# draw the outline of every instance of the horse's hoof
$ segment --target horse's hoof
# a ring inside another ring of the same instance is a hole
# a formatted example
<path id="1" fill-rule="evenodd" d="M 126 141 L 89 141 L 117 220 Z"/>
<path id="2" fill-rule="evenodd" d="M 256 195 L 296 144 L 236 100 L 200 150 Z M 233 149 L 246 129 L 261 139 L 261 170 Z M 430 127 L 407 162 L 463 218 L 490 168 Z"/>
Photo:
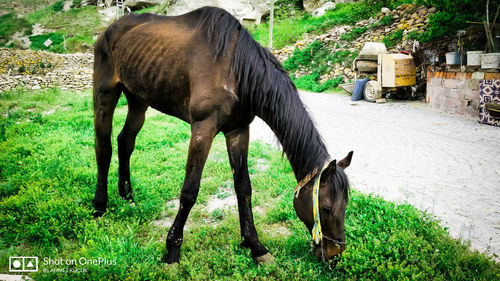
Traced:
<path id="1" fill-rule="evenodd" d="M 93 213 L 93 217 L 95 221 L 96 220 L 103 216 L 105 212 L 100 211 L 96 211 Z"/>
<path id="2" fill-rule="evenodd" d="M 275 261 L 275 257 L 268 252 L 269 253 L 266 253 L 266 254 L 255 258 L 255 262 L 258 263 L 273 264 Z"/>

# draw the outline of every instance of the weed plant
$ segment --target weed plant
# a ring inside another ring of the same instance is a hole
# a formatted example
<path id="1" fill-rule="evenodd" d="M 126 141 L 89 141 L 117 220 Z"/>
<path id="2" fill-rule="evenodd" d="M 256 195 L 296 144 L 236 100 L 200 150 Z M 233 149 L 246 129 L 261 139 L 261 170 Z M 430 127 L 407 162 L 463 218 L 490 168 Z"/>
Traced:
<path id="1" fill-rule="evenodd" d="M 92 219 L 92 200 L 96 183 L 92 97 L 89 92 L 77 93 L 57 90 L 33 91 L 19 89 L 0 93 L 0 256 L 0 272 L 7 273 L 9 256 L 39 256 L 39 272 L 27 274 L 38 280 L 309 280 L 499 280 L 500 266 L 483 255 L 471 250 L 462 242 L 451 239 L 435 218 L 406 204 L 399 205 L 352 190 L 346 216 L 347 249 L 334 266 L 318 262 L 311 252 L 311 237 L 293 209 L 292 200 L 295 181 L 291 167 L 278 150 L 259 142 L 251 142 L 249 154 L 249 166 L 253 187 L 253 203 L 255 212 L 256 226 L 262 242 L 277 259 L 273 265 L 256 265 L 252 260 L 250 251 L 241 247 L 237 209 L 209 212 L 205 207 L 210 197 L 224 191 L 231 177 L 223 136 L 216 137 L 205 168 L 198 200 L 190 216 L 182 247 L 180 264 L 168 265 L 162 262 L 168 228 L 158 226 L 157 219 L 172 218 L 177 210 L 169 202 L 178 198 L 183 180 L 190 135 L 189 125 L 175 118 L 160 114 L 148 114 L 146 123 L 137 138 L 136 149 L 131 159 L 132 177 L 136 203 L 135 208 L 120 198 L 117 189 L 117 170 L 116 137 L 124 123 L 126 112 L 126 101 L 122 96 L 116 110 L 112 137 L 114 151 L 110 171 L 108 213 L 97 221 Z M 44 266 L 44 258 L 71 260 L 107 258 L 116 261 L 115 265 Z M 80 273 L 57 271 L 62 268 L 86 270 Z"/>

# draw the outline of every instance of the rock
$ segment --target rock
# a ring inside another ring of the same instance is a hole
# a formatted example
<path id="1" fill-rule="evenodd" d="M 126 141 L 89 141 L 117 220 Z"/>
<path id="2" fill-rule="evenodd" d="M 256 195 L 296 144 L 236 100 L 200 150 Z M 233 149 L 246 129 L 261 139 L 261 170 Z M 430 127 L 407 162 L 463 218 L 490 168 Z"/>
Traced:
<path id="1" fill-rule="evenodd" d="M 304 9 L 308 12 L 312 12 L 323 5 L 328 0 L 303 0 L 303 5 Z"/>
<path id="2" fill-rule="evenodd" d="M 133 11 L 139 10 L 145 8 L 152 7 L 160 4 L 165 1 L 157 0 L 126 0 L 124 3 L 125 6 L 130 8 Z"/>
<path id="3" fill-rule="evenodd" d="M 385 7 L 384 6 L 381 10 L 382 15 L 383 14 L 387 14 L 390 13 L 390 9 Z"/>
<path id="4" fill-rule="evenodd" d="M 39 90 L 42 88 L 38 85 L 33 86 L 31 89 L 34 90 Z"/>
<path id="5" fill-rule="evenodd" d="M 254 0 L 250 1 L 240 0 L 231 1 L 217 0 L 178 0 L 172 5 L 166 8 L 166 15 L 171 16 L 180 15 L 204 6 L 215 6 L 224 9 L 241 21 L 251 21 L 257 24 L 261 22 L 262 17 L 270 13 L 270 7 L 267 0 Z"/>
<path id="6" fill-rule="evenodd" d="M 336 8 L 336 4 L 332 2 L 325 2 L 321 7 L 314 10 L 312 14 L 312 15 L 317 17 L 320 16 L 324 15 L 326 12 L 326 11 L 335 9 Z"/>

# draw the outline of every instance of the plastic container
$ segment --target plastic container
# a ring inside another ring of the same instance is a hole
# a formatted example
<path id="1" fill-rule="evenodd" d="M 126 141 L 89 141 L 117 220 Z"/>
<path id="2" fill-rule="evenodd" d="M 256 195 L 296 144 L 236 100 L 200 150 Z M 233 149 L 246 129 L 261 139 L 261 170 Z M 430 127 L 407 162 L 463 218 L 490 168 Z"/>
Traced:
<path id="1" fill-rule="evenodd" d="M 484 69 L 495 69 L 500 68 L 500 53 L 488 53 L 486 54 L 481 54 L 481 68 Z"/>
<path id="2" fill-rule="evenodd" d="M 480 66 L 481 64 L 481 60 L 480 58 L 482 53 L 483 55 L 484 51 L 468 51 L 467 54 L 467 65 L 470 66 Z"/>
<path id="3" fill-rule="evenodd" d="M 446 64 L 449 65 L 456 65 L 460 64 L 460 56 L 458 52 L 449 52 L 445 54 L 446 58 Z"/>

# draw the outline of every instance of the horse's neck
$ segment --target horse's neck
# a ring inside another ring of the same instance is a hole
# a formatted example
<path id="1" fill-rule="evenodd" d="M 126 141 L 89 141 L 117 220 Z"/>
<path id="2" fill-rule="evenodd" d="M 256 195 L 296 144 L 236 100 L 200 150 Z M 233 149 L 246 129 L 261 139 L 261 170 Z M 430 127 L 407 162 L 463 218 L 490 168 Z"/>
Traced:
<path id="1" fill-rule="evenodd" d="M 302 102 L 296 90 L 285 93 L 273 93 L 279 97 L 265 99 L 267 104 L 259 111 L 257 111 L 257 115 L 263 119 L 273 131 L 282 145 L 283 149 L 289 160 L 298 182 L 302 179 L 315 168 L 320 168 L 329 157 L 328 153 L 321 137 Z"/>

